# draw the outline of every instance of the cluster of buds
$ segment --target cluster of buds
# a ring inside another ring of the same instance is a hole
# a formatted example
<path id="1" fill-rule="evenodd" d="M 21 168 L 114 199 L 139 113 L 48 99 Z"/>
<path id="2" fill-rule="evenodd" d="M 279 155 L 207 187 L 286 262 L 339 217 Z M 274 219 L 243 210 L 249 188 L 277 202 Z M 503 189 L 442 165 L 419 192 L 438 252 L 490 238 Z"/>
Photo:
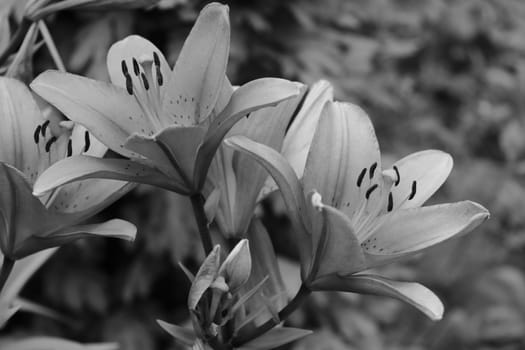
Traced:
<path id="1" fill-rule="evenodd" d="M 198 349 L 233 349 L 239 335 L 251 331 L 264 323 L 264 314 L 269 314 L 273 319 L 278 319 L 276 306 L 281 295 L 264 295 L 265 283 L 271 283 L 269 275 L 262 277 L 260 273 L 252 272 L 252 261 L 248 239 L 242 239 L 221 263 L 221 248 L 218 244 L 206 258 L 195 276 L 185 268 L 183 270 L 192 282 L 188 299 L 188 306 L 193 327 L 192 331 L 161 321 L 158 323 L 182 344 Z M 306 330 L 284 327 L 278 327 L 242 345 L 242 348 L 256 349 L 260 350 L 271 349 L 309 334 Z"/>

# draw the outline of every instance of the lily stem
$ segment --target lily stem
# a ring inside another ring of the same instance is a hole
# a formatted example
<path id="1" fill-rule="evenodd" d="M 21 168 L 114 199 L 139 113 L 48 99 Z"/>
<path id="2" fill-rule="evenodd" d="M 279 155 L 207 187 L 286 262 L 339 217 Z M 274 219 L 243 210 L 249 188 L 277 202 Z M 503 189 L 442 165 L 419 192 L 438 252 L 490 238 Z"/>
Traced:
<path id="1" fill-rule="evenodd" d="M 9 258 L 5 256 L 4 257 L 2 266 L 0 270 L 0 291 L 1 293 L 3 289 L 8 278 L 11 273 L 15 263 L 15 260 Z"/>
<path id="2" fill-rule="evenodd" d="M 0 65 L 3 65 L 10 55 L 16 51 L 23 41 L 32 23 L 32 21 L 26 18 L 23 18 L 19 25 L 8 46 L 0 56 Z"/>
<path id="3" fill-rule="evenodd" d="M 208 226 L 208 221 L 207 217 L 205 213 L 204 206 L 205 201 L 203 195 L 199 193 L 190 196 L 190 198 L 192 205 L 201 240 L 206 256 L 213 250 L 213 244 Z"/>
<path id="4" fill-rule="evenodd" d="M 49 30 L 47 26 L 43 20 L 38 20 L 38 27 L 40 31 L 53 60 L 58 70 L 62 72 L 66 72 L 66 68 L 56 46 Z"/>
<path id="5" fill-rule="evenodd" d="M 253 340 L 264 334 L 280 323 L 281 321 L 286 319 L 290 315 L 298 308 L 311 293 L 311 290 L 303 283 L 295 296 L 278 314 L 278 321 L 272 318 L 267 321 L 263 324 L 250 332 L 233 339 L 232 343 L 233 343 L 234 348 L 240 347 L 248 342 Z"/>

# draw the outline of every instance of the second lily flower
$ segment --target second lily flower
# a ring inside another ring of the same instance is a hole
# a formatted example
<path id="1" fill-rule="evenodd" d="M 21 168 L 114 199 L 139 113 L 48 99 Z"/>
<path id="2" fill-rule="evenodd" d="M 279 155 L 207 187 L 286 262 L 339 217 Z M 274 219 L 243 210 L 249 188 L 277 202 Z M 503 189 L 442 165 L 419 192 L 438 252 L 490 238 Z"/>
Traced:
<path id="1" fill-rule="evenodd" d="M 283 79 L 264 78 L 252 81 L 234 90 L 225 74 L 229 50 L 230 30 L 227 6 L 212 2 L 202 10 L 180 53 L 179 57 L 172 72 L 163 55 L 152 43 L 138 36 L 131 36 L 113 45 L 108 54 L 107 61 L 109 74 L 113 85 L 70 74 L 48 71 L 39 76 L 31 85 L 38 94 L 54 105 L 72 120 L 83 125 L 112 150 L 129 159 L 99 159 L 83 156 L 75 157 L 59 163 L 47 171 L 35 185 L 35 192 L 41 193 L 63 184 L 81 179 L 94 177 L 117 179 L 156 185 L 182 194 L 191 195 L 201 192 L 211 162 L 223 138 L 238 120 L 255 110 L 276 104 L 299 94 L 299 85 Z"/>

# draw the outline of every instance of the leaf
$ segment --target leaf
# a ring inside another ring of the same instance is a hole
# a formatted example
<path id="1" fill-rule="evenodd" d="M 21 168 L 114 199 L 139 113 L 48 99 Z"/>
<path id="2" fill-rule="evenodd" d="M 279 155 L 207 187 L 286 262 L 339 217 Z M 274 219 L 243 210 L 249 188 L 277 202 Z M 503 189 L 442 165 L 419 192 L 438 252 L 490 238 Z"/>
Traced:
<path id="1" fill-rule="evenodd" d="M 157 320 L 157 322 L 160 326 L 163 329 L 177 340 L 183 344 L 187 346 L 192 346 L 195 342 L 197 338 L 193 331 L 193 330 L 185 328 L 172 324 L 166 322 L 161 320 Z"/>

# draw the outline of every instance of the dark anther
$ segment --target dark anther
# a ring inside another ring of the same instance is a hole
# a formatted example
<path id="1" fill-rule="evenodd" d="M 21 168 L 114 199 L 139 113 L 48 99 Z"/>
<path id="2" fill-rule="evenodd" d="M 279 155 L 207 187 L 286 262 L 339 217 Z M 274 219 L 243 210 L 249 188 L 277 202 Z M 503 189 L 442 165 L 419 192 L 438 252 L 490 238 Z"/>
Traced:
<path id="1" fill-rule="evenodd" d="M 394 164 L 393 168 L 396 174 L 396 180 L 394 184 L 396 186 L 398 186 L 400 182 L 400 174 L 397 166 L 395 165 Z"/>
<path id="2" fill-rule="evenodd" d="M 417 185 L 415 179 L 412 183 L 411 192 L 408 198 L 408 200 L 409 200 L 413 199 L 416 193 Z"/>
<path id="3" fill-rule="evenodd" d="M 87 152 L 89 150 L 90 146 L 90 139 L 89 132 L 87 131 L 85 131 L 85 135 L 84 136 L 85 140 L 83 141 L 85 141 L 84 152 Z"/>
<path id="4" fill-rule="evenodd" d="M 50 148 L 53 143 L 56 142 L 57 139 L 54 135 L 53 137 L 49 139 L 45 146 L 45 151 L 48 152 L 50 151 Z"/>
<path id="5" fill-rule="evenodd" d="M 140 70 L 139 65 L 136 59 L 134 58 L 132 59 L 134 74 L 138 77 L 140 73 Z"/>
<path id="6" fill-rule="evenodd" d="M 387 210 L 388 212 L 392 211 L 393 207 L 393 196 L 391 192 L 389 193 L 388 202 Z"/>
<path id="7" fill-rule="evenodd" d="M 370 168 L 369 177 L 371 180 L 374 176 L 374 174 L 377 167 L 377 162 L 376 162 L 372 164 Z"/>
<path id="8" fill-rule="evenodd" d="M 35 130 L 34 133 L 34 140 L 37 145 L 39 142 L 39 138 L 41 129 L 41 125 L 38 125 Z"/>
<path id="9" fill-rule="evenodd" d="M 67 157 L 70 157 L 72 154 L 72 143 L 71 138 L 68 142 L 67 149 Z"/>
<path id="10" fill-rule="evenodd" d="M 367 190 L 365 194 L 365 198 L 368 200 L 373 191 L 379 186 L 376 184 L 373 185 Z"/>
<path id="11" fill-rule="evenodd" d="M 46 135 L 46 131 L 48 126 L 50 122 L 51 121 L 47 120 L 42 124 L 41 133 L 41 134 L 44 138 Z"/>
<path id="12" fill-rule="evenodd" d="M 367 170 L 367 168 L 364 168 L 359 175 L 357 181 L 357 186 L 360 187 L 361 185 Z"/>
<path id="13" fill-rule="evenodd" d="M 131 95 L 133 95 L 133 86 L 132 79 L 130 75 L 127 75 L 126 78 L 126 86 L 127 92 Z"/>
<path id="14" fill-rule="evenodd" d="M 163 82 L 163 77 L 159 66 L 157 66 L 156 69 L 157 80 L 158 86 L 162 86 Z"/>
<path id="15" fill-rule="evenodd" d="M 154 64 L 158 67 L 160 67 L 160 60 L 158 54 L 155 52 L 153 52 Z"/>
<path id="16" fill-rule="evenodd" d="M 149 90 L 149 83 L 147 79 L 145 74 L 143 73 L 141 73 L 141 77 L 143 81 L 144 86 L 146 90 Z"/>
<path id="17" fill-rule="evenodd" d="M 121 63 L 121 68 L 124 76 L 127 77 L 129 74 L 128 68 L 126 63 L 125 60 L 122 60 Z"/>

